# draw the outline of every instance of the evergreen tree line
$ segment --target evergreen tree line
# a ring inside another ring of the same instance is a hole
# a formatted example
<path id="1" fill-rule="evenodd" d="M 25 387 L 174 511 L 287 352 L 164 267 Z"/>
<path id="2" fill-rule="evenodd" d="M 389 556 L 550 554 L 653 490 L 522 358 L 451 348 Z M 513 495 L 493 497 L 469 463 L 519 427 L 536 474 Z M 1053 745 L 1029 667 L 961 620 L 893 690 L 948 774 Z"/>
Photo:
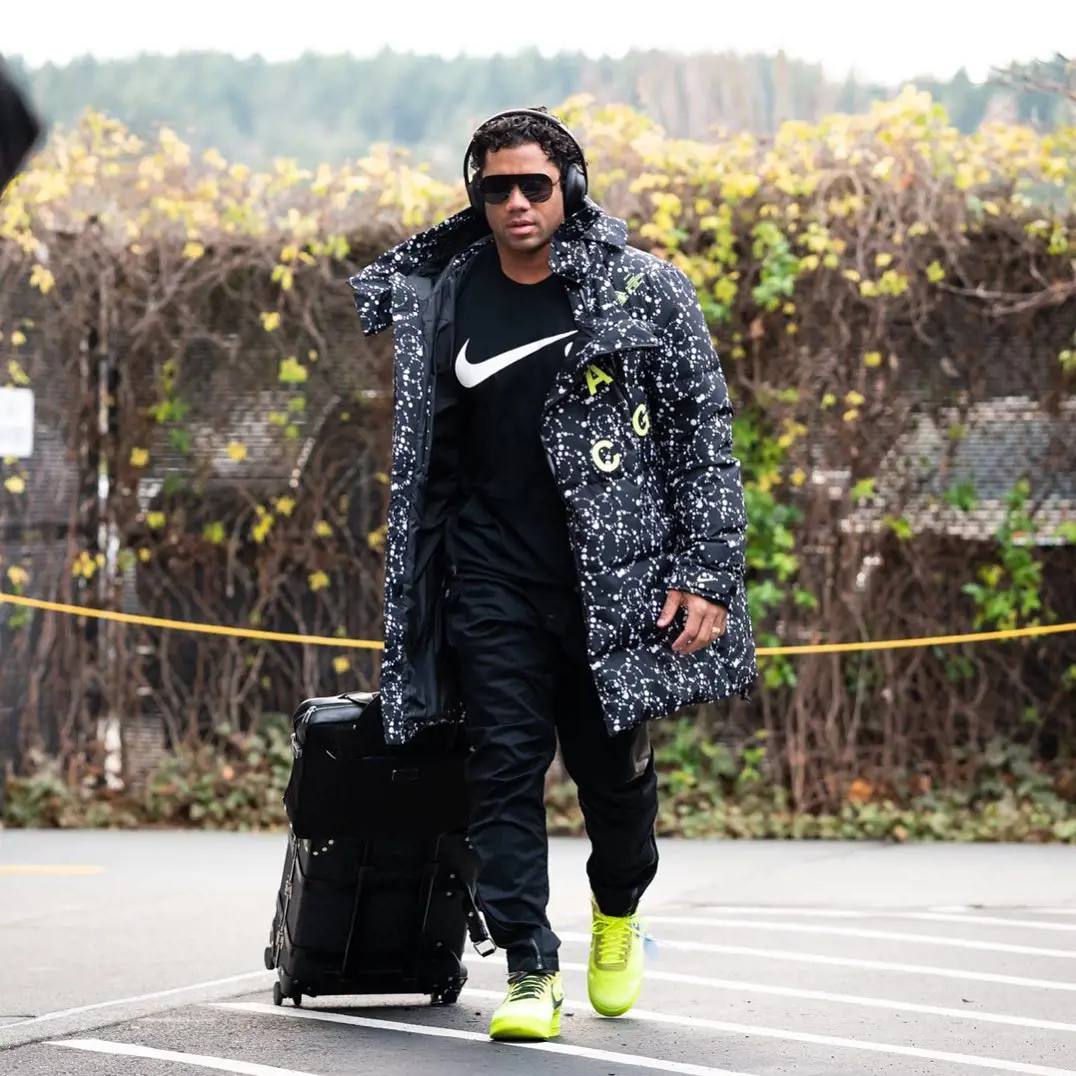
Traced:
<path id="1" fill-rule="evenodd" d="M 628 103 L 653 117 L 674 137 L 704 138 L 716 126 L 768 135 L 785 119 L 813 120 L 831 112 L 860 112 L 897 88 L 849 79 L 839 82 L 828 80 L 820 66 L 778 55 L 707 54 L 687 56 L 653 50 L 631 52 L 621 58 L 592 58 L 576 51 L 545 57 L 535 50 L 487 58 L 426 56 L 385 50 L 369 58 L 309 54 L 285 63 L 206 52 L 100 61 L 88 56 L 66 64 L 30 68 L 15 56 L 7 61 L 51 124 L 70 125 L 88 105 L 114 116 L 143 136 L 163 123 L 174 128 L 199 151 L 215 146 L 228 158 L 262 166 L 279 156 L 296 157 L 303 165 L 338 164 L 382 141 L 405 147 L 444 176 L 455 172 L 467 133 L 477 121 L 502 107 L 543 103 L 552 106 L 581 91 L 601 100 Z M 1055 94 L 1017 89 L 999 79 L 977 84 L 962 71 L 949 81 L 911 80 L 945 106 L 954 124 L 967 133 L 991 118 L 1051 125 L 1071 116 L 1071 104 Z M 1045 77 L 1065 77 L 1061 57 L 1035 66 Z"/>

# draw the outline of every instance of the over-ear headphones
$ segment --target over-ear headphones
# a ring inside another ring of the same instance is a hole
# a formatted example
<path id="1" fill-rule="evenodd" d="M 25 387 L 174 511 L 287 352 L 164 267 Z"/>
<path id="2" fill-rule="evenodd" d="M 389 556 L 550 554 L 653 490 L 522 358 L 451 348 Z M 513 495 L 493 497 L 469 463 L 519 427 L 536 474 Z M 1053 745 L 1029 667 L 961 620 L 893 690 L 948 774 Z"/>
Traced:
<path id="1" fill-rule="evenodd" d="M 561 180 L 566 217 L 570 216 L 581 207 L 588 190 L 589 180 L 582 148 L 568 127 L 554 115 L 536 109 L 523 108 L 506 110 L 489 117 L 479 125 L 469 143 L 463 159 L 463 177 L 472 210 L 484 220 L 484 204 L 479 187 L 480 180 L 478 176 L 472 177 L 468 174 L 474 147 L 475 134 L 493 120 L 516 115 L 532 116 L 558 129 L 570 139 L 578 151 L 579 162 L 570 162 L 562 173 Z"/>

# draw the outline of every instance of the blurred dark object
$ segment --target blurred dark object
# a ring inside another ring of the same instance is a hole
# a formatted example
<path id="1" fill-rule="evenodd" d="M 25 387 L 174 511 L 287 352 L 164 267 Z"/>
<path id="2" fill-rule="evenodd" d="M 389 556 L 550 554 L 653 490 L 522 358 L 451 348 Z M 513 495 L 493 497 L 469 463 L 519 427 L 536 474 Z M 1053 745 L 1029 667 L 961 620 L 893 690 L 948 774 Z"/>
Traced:
<path id="1" fill-rule="evenodd" d="M 7 73 L 1 58 L 0 60 L 0 196 L 20 170 L 42 134 L 42 125 L 23 95 Z"/>

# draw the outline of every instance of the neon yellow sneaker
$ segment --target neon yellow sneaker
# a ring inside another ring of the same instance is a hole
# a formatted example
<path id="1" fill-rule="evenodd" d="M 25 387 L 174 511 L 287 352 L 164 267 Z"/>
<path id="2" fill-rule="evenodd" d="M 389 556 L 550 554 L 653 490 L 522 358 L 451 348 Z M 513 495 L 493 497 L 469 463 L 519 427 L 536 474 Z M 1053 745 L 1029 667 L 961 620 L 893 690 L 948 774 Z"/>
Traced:
<path id="1" fill-rule="evenodd" d="M 509 975 L 509 985 L 505 999 L 493 1014 L 489 1034 L 493 1040 L 546 1040 L 559 1035 L 564 995 L 560 972 L 544 972 L 540 973 L 518 972 Z"/>
<path id="2" fill-rule="evenodd" d="M 592 938 L 587 977 L 589 999 L 595 1010 L 602 1016 L 613 1017 L 622 1015 L 632 1008 L 641 993 L 644 974 L 644 924 L 637 913 L 627 917 L 605 916 L 600 910 L 592 896 Z"/>

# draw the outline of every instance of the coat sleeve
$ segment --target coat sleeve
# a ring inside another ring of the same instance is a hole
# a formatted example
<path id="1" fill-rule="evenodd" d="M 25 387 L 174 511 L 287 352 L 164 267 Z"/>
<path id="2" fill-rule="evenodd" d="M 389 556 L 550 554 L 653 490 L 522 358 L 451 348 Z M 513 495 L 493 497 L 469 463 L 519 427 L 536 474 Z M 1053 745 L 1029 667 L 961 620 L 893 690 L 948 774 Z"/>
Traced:
<path id="1" fill-rule="evenodd" d="M 727 607 L 744 583 L 746 515 L 740 463 L 732 454 L 732 408 L 724 375 L 693 285 L 681 270 L 666 263 L 662 268 L 667 311 L 655 327 L 660 344 L 649 360 L 647 386 L 653 434 L 657 437 L 674 519 L 675 548 L 667 587 L 696 594 Z"/>
<path id="2" fill-rule="evenodd" d="M 42 123 L 33 111 L 20 88 L 8 74 L 0 58 L 0 195 L 20 171 L 43 135 Z"/>

